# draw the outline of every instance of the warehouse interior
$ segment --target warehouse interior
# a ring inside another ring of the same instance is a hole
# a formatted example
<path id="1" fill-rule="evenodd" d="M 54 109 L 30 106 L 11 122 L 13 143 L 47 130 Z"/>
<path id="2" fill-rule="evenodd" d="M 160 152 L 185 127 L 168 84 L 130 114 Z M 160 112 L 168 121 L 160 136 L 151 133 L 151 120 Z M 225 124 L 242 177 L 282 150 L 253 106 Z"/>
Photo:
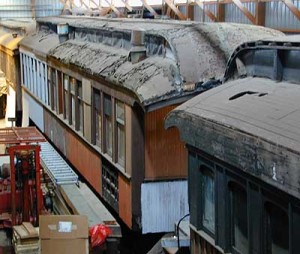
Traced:
<path id="1" fill-rule="evenodd" d="M 300 254 L 300 132 L 299 108 L 300 90 L 300 0 L 0 0 L 0 254 L 78 254 L 173 254 L 177 253 L 208 254 L 230 253 L 235 254 Z"/>

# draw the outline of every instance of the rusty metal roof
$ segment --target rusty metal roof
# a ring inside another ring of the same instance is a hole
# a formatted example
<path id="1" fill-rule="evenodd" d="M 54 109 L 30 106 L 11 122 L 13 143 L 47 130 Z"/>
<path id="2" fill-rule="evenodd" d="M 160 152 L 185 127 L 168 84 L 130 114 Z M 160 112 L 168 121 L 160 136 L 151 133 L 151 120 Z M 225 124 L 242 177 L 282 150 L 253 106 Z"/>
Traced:
<path id="1" fill-rule="evenodd" d="M 44 136 L 34 127 L 13 127 L 9 128 L 1 128 L 0 131 L 0 144 L 19 144 L 24 143 L 28 144 L 30 143 L 45 142 L 46 140 Z"/>

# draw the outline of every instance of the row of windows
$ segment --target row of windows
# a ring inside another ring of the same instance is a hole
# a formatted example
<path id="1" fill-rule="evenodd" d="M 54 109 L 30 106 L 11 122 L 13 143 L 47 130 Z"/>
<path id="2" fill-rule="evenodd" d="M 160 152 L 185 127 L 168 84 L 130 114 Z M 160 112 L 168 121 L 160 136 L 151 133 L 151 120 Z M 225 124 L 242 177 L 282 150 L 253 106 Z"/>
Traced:
<path id="1" fill-rule="evenodd" d="M 47 78 L 48 75 L 46 63 L 37 59 L 33 58 L 21 53 L 20 55 L 21 63 L 22 69 L 21 67 L 22 73 L 21 77 L 22 79 L 22 84 L 23 84 L 45 104 L 48 104 L 48 99 Z"/>
<path id="2" fill-rule="evenodd" d="M 125 168 L 125 107 L 124 103 L 95 88 L 91 88 L 90 84 L 83 87 L 82 81 L 48 66 L 44 63 L 25 54 L 21 54 L 22 64 L 22 82 L 26 88 L 46 105 L 68 122 L 69 125 L 90 141 L 111 158 L 114 163 L 118 163 L 123 168 Z M 84 93 L 90 94 L 91 98 L 84 98 Z M 92 115 L 92 119 L 85 118 L 85 114 Z"/>
<path id="3" fill-rule="evenodd" d="M 99 90 L 94 88 L 93 91 L 93 99 L 92 103 L 93 107 L 93 117 L 92 115 L 93 123 L 93 138 L 92 142 L 100 148 L 104 150 L 108 155 L 112 157 L 113 161 L 117 163 L 125 168 L 125 105 L 120 101 L 104 93 Z"/>
<path id="4" fill-rule="evenodd" d="M 289 206 L 288 202 L 280 200 L 274 195 L 263 187 L 251 183 L 247 179 L 234 174 L 224 167 L 222 167 L 203 157 L 190 153 L 190 170 L 197 170 L 190 177 L 192 188 L 196 187 L 199 194 L 197 209 L 191 208 L 191 222 L 198 230 L 202 230 L 215 239 L 216 244 L 225 250 L 237 254 L 257 253 L 276 254 L 286 254 L 291 253 L 291 239 L 293 236 L 291 232 L 291 212 L 292 206 Z M 194 190 L 190 189 L 190 203 L 194 195 Z M 193 163 L 193 158 L 197 158 L 197 164 Z M 195 180 L 196 175 L 199 179 Z"/>

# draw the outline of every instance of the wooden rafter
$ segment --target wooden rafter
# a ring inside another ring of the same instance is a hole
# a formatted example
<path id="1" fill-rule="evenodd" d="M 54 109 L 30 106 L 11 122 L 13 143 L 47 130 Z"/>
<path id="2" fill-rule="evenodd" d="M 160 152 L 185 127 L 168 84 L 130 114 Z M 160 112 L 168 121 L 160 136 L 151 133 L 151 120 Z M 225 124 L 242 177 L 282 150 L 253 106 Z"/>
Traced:
<path id="1" fill-rule="evenodd" d="M 123 15 L 114 5 L 112 1 L 111 4 L 108 0 L 104 0 L 106 3 L 110 5 L 110 7 L 113 11 L 114 12 L 116 13 L 118 17 L 123 17 Z"/>
<path id="2" fill-rule="evenodd" d="M 70 5 L 69 0 L 60 0 L 60 1 L 64 6 L 62 12 L 63 14 L 65 10 L 70 10 L 68 11 L 72 12 L 71 6 Z"/>
<path id="3" fill-rule="evenodd" d="M 282 0 L 282 1 L 290 10 L 295 16 L 299 21 L 300 19 L 300 11 L 294 4 L 291 0 Z"/>
<path id="4" fill-rule="evenodd" d="M 241 1 L 242 0 L 233 0 L 233 2 L 243 13 L 252 23 L 252 24 L 256 24 L 256 19 L 249 10 L 245 7 Z"/>
<path id="5" fill-rule="evenodd" d="M 265 17 L 266 3 L 261 1 L 257 0 L 256 5 L 256 12 L 255 16 L 256 20 L 256 25 L 265 26 Z"/>
<path id="6" fill-rule="evenodd" d="M 158 16 L 158 15 L 154 9 L 147 3 L 147 0 L 141 0 L 141 1 L 146 9 L 148 9 L 153 16 Z"/>
<path id="7" fill-rule="evenodd" d="M 206 10 L 204 6 L 204 3 L 199 0 L 197 0 L 195 1 L 197 5 L 201 8 L 210 19 L 215 22 L 217 21 L 217 17 L 209 10 Z"/>
<path id="8" fill-rule="evenodd" d="M 179 11 L 179 10 L 174 4 L 171 0 L 165 0 L 165 2 L 173 11 L 179 18 L 181 20 L 186 20 L 186 16 Z"/>
<path id="9" fill-rule="evenodd" d="M 86 6 L 84 7 L 88 10 L 90 10 L 90 7 L 82 0 L 80 0 L 81 6 L 83 6 L 81 5 Z M 74 1 L 72 0 L 71 0 L 72 2 Z"/>
<path id="10" fill-rule="evenodd" d="M 131 13 L 133 10 L 133 9 L 128 3 L 126 0 L 121 0 L 125 5 L 125 6 Z"/>
<path id="11" fill-rule="evenodd" d="M 31 4 L 32 14 L 32 18 L 35 19 L 36 17 L 36 7 L 35 9 L 36 1 L 35 0 L 31 0 Z"/>

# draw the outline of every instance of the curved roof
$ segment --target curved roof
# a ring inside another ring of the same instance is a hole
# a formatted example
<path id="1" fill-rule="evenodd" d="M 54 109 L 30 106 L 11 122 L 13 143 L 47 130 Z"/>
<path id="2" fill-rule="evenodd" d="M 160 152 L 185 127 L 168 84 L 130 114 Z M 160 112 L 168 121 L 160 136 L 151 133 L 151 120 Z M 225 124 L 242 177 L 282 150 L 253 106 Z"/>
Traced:
<path id="1" fill-rule="evenodd" d="M 49 52 L 51 48 L 53 48 L 59 44 L 59 40 L 58 35 L 54 33 L 49 31 L 43 31 L 43 30 L 38 33 L 33 34 L 29 36 L 27 36 L 21 41 L 20 42 L 20 46 L 26 47 L 28 49 L 33 52 L 36 56 L 41 58 L 44 60 L 46 60 L 47 55 Z"/>
<path id="2" fill-rule="evenodd" d="M 300 110 L 299 106 L 300 90 L 300 85 L 284 82 L 280 82 L 264 78 L 257 78 L 250 77 L 225 83 L 225 84 L 199 95 L 178 107 L 168 115 L 166 126 L 177 126 L 180 130 L 186 126 L 198 128 L 197 121 L 201 118 L 226 127 L 232 130 L 243 132 L 267 141 L 271 143 L 276 142 L 276 145 L 283 146 L 300 153 Z M 188 135 L 183 136 L 188 137 Z"/>
<path id="3" fill-rule="evenodd" d="M 185 91 L 185 84 L 201 84 L 212 79 L 219 79 L 223 77 L 225 71 L 227 60 L 236 47 L 243 42 L 281 35 L 283 33 L 270 29 L 261 27 L 237 24 L 219 23 L 206 23 L 169 21 L 122 19 L 84 18 L 67 17 L 45 18 L 38 21 L 52 24 L 67 23 L 76 30 L 84 29 L 86 31 L 103 31 L 128 33 L 135 29 L 144 29 L 146 36 L 160 37 L 165 40 L 168 51 L 165 57 L 157 55 L 150 55 L 143 61 L 133 64 L 127 60 L 128 50 L 115 46 L 114 47 L 90 41 L 86 38 L 76 38 L 53 47 L 49 55 L 65 63 L 74 65 L 93 75 L 97 75 L 115 84 L 126 88 L 134 92 L 142 105 L 147 106 L 163 101 L 185 96 L 197 92 L 197 88 L 193 91 Z"/>
<path id="4" fill-rule="evenodd" d="M 18 49 L 18 44 L 22 39 L 23 37 L 21 36 L 13 37 L 12 33 L 4 32 L 5 31 L 0 31 L 0 45 L 5 48 L 9 50 L 13 51 Z"/>

